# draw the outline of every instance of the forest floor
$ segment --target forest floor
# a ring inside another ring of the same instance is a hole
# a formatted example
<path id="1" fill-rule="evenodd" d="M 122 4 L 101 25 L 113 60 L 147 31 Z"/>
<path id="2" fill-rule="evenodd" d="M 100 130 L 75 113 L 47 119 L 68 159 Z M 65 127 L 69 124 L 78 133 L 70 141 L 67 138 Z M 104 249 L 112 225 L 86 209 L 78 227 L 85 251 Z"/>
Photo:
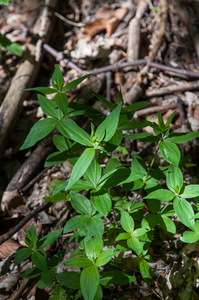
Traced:
<path id="1" fill-rule="evenodd" d="M 49 299 L 51 289 L 40 290 L 36 286 L 37 281 L 19 278 L 26 266 L 22 265 L 19 269 L 12 271 L 14 253 L 24 245 L 25 230 L 34 223 L 38 235 L 42 236 L 63 226 L 68 219 L 73 216 L 73 212 L 67 200 L 50 205 L 42 198 L 51 193 L 54 186 L 63 181 L 67 180 L 72 167 L 68 162 L 52 167 L 44 168 L 44 161 L 54 149 L 51 136 L 30 149 L 21 151 L 20 148 L 33 124 L 44 117 L 38 101 L 36 92 L 21 92 L 25 88 L 44 86 L 51 86 L 51 78 L 55 67 L 58 63 L 66 83 L 86 74 L 92 74 L 87 80 L 68 94 L 70 102 L 75 100 L 87 104 L 108 114 L 107 109 L 97 100 L 92 91 L 100 94 L 112 103 L 116 103 L 117 95 L 121 88 L 125 106 L 140 101 L 148 102 L 148 106 L 137 111 L 134 117 L 137 121 L 148 120 L 156 123 L 158 110 L 162 115 L 165 122 L 174 111 L 176 112 L 172 125 L 172 132 L 199 131 L 199 3 L 195 0 L 157 0 L 97 1 L 81 0 L 77 1 L 41 0 L 11 0 L 9 6 L 0 5 L 0 34 L 7 37 L 11 43 L 21 44 L 21 49 L 16 45 L 15 51 L 23 51 L 21 56 L 14 54 L 5 47 L 1 48 L 0 59 L 0 192 L 1 201 L 0 224 L 0 299 Z M 150 250 L 154 261 L 151 265 L 155 284 L 149 288 L 141 279 L 125 286 L 113 286 L 108 295 L 104 294 L 104 299 L 160 299 L 179 300 L 199 299 L 198 279 L 199 275 L 198 257 L 199 243 L 185 245 L 179 239 L 179 234 L 173 235 L 158 229 Z M 199 144 L 197 139 L 192 142 L 183 144 L 181 151 L 191 167 L 182 169 L 187 183 L 198 183 Z M 147 164 L 154 155 L 154 144 L 145 144 L 138 141 L 128 142 L 124 140 L 123 145 L 117 153 L 124 162 L 134 150 Z M 65 262 L 77 246 L 76 243 L 69 243 L 67 235 L 63 235 L 49 250 L 53 254 L 61 246 L 68 251 Z M 162 165 L 160 155 L 156 163 Z M 79 121 L 83 127 L 85 119 Z M 144 131 L 151 133 L 148 127 Z M 0 46 L 2 43 L 2 36 L 0 36 Z M 5 237 L 3 244 L 1 237 Z"/>

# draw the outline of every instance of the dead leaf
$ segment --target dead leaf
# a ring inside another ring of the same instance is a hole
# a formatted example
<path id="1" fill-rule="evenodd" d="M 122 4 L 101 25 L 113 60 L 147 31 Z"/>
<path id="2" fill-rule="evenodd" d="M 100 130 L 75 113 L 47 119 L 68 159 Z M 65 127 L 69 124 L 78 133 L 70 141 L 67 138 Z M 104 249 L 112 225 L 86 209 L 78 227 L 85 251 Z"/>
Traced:
<path id="1" fill-rule="evenodd" d="M 2 259 L 6 258 L 13 252 L 17 251 L 19 249 L 20 245 L 12 238 L 11 238 L 5 242 L 1 245 L 0 246 L 0 258 Z"/>

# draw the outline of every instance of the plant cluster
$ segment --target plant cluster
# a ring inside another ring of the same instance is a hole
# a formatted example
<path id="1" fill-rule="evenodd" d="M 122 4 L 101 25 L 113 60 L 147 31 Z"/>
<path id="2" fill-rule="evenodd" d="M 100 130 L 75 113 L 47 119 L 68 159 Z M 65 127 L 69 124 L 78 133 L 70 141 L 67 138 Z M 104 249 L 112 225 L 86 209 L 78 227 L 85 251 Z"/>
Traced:
<path id="1" fill-rule="evenodd" d="M 30 89 L 45 94 L 55 93 L 54 101 L 50 100 L 42 95 L 38 94 L 39 103 L 44 113 L 48 117 L 36 123 L 32 128 L 20 150 L 34 146 L 37 142 L 46 136 L 57 126 L 61 135 L 54 135 L 53 141 L 58 151 L 50 154 L 46 160 L 45 166 L 52 166 L 68 160 L 73 166 L 69 181 L 62 183 L 54 189 L 53 193 L 43 199 L 54 203 L 67 198 L 76 212 L 76 216 L 68 220 L 63 228 L 53 232 L 38 240 L 33 224 L 26 234 L 25 241 L 28 247 L 19 250 L 15 256 L 15 265 L 19 264 L 30 256 L 34 266 L 21 276 L 27 278 L 32 278 L 42 275 L 37 287 L 42 288 L 54 286 L 51 299 L 56 300 L 72 299 L 99 300 L 103 298 L 103 291 L 111 284 L 121 285 L 133 282 L 136 278 L 113 267 L 120 255 L 125 251 L 130 251 L 137 257 L 140 273 L 149 286 L 153 282 L 148 262 L 153 260 L 148 251 L 153 238 L 154 228 L 158 225 L 169 233 L 176 234 L 176 227 L 172 217 L 175 213 L 179 219 L 188 229 L 179 237 L 182 242 L 191 243 L 199 240 L 199 219 L 199 200 L 199 185 L 191 184 L 186 186 L 183 182 L 183 175 L 180 167 L 182 163 L 180 151 L 177 145 L 191 140 L 199 136 L 199 132 L 179 133 L 169 133 L 174 111 L 165 124 L 160 113 L 158 113 L 158 124 L 148 121 L 131 121 L 136 110 L 145 106 L 149 103 L 141 102 L 124 107 L 121 93 L 119 92 L 116 104 L 112 104 L 97 93 L 93 94 L 112 112 L 106 117 L 100 112 L 87 105 L 74 102 L 68 103 L 66 92 L 75 87 L 89 75 L 80 78 L 64 86 L 64 80 L 60 70 L 57 65 L 52 78 L 52 88 L 40 87 Z M 114 156 L 115 151 L 121 144 L 123 138 L 148 142 L 156 144 L 156 153 L 148 167 L 142 158 L 133 153 L 130 167 L 122 166 L 118 157 Z M 75 250 L 65 265 L 69 267 L 79 267 L 82 272 L 66 271 L 58 274 L 56 267 L 63 259 L 66 251 L 62 250 L 48 260 L 44 247 L 57 240 L 62 233 L 72 233 L 69 242 L 75 241 L 79 243 L 79 249 Z M 80 115 L 86 115 L 91 121 L 90 134 L 80 127 L 72 118 Z M 149 126 L 153 129 L 154 135 L 144 132 L 127 135 L 123 136 L 123 131 L 143 128 Z M 154 168 L 154 161 L 159 151 L 166 163 L 164 167 Z M 81 194 L 82 189 L 87 191 L 87 198 Z M 107 164 L 102 168 L 102 162 L 108 157 Z M 163 185 L 159 183 L 167 181 Z"/>

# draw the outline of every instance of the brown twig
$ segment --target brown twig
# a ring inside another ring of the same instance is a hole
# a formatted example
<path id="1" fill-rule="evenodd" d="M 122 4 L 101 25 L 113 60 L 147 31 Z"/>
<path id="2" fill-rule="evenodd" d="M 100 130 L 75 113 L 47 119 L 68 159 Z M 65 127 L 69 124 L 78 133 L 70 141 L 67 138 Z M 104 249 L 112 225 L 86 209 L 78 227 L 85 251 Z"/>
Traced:
<path id="1" fill-rule="evenodd" d="M 47 202 L 42 205 L 38 207 L 25 216 L 15 227 L 11 229 L 6 233 L 0 237 L 0 245 L 4 243 L 6 241 L 22 228 L 27 222 L 37 214 L 44 210 L 49 208 L 53 203 Z"/>

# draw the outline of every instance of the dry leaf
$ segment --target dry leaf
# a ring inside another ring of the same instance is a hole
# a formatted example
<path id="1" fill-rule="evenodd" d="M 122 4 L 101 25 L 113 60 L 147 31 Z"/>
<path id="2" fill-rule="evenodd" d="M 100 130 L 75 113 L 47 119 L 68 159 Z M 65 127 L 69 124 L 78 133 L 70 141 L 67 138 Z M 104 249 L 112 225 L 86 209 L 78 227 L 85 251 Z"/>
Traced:
<path id="1" fill-rule="evenodd" d="M 20 246 L 13 238 L 11 238 L 5 242 L 1 245 L 0 246 L 0 258 L 3 259 L 7 257 L 13 252 L 17 251 Z"/>

